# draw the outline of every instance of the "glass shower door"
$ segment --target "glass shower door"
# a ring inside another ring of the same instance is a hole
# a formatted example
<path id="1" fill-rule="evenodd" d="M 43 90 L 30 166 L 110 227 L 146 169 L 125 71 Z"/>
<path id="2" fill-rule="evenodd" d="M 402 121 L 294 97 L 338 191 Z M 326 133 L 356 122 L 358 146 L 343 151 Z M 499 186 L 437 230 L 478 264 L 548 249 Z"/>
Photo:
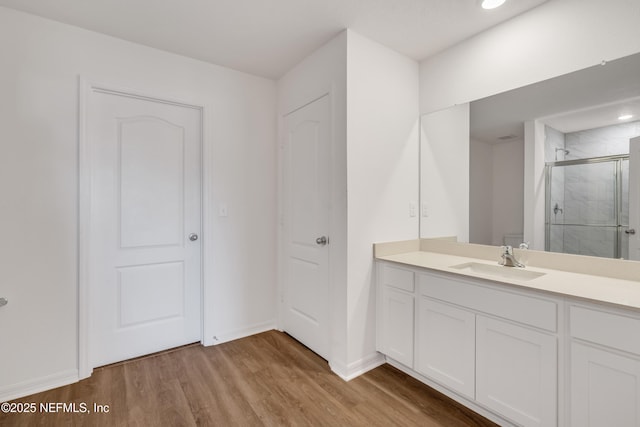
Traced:
<path id="1" fill-rule="evenodd" d="M 628 246 L 623 244 L 620 227 L 628 222 L 628 189 L 624 191 L 628 184 L 628 160 L 599 158 L 582 160 L 556 162 L 549 165 L 547 172 L 547 250 L 566 253 L 614 258 L 626 257 L 622 248 Z"/>

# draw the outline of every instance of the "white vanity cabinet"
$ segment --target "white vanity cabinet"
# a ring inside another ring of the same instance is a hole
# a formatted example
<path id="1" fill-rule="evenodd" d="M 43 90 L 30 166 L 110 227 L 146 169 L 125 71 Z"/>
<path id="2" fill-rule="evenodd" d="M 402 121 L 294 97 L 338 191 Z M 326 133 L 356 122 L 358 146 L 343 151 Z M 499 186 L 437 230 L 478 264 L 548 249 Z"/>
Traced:
<path id="1" fill-rule="evenodd" d="M 545 254 L 534 251 L 525 252 L 530 266 L 523 269 L 497 266 L 489 257 L 496 249 L 436 240 L 419 242 L 438 251 L 416 250 L 412 242 L 393 242 L 376 253 L 378 301 L 378 348 L 392 365 L 502 426 L 617 427 L 640 426 L 640 264 L 558 254 Z M 598 271 L 605 275 L 585 274 L 580 271 Z M 554 269 L 565 259 L 564 270 Z"/>
<path id="2" fill-rule="evenodd" d="M 377 307 L 377 350 L 408 367 L 413 369 L 414 346 L 415 290 L 414 271 L 383 263 L 378 263 L 378 275 L 379 281 Z"/>
<path id="3" fill-rule="evenodd" d="M 523 426 L 557 426 L 557 315 L 558 305 L 556 301 L 509 290 L 480 281 L 476 282 L 433 273 L 420 272 L 418 276 L 420 299 L 418 311 L 416 367 L 419 372 L 507 418 Z"/>
<path id="4" fill-rule="evenodd" d="M 556 426 L 558 418 L 558 301 L 528 292 L 515 291 L 510 288 L 479 279 L 471 279 L 383 262 L 377 262 L 378 296 L 377 336 L 378 350 L 391 359 L 407 367 L 415 376 L 449 391 L 450 395 L 486 415 L 491 412 L 515 425 L 530 426 Z"/>
<path id="5" fill-rule="evenodd" d="M 570 356 L 570 426 L 614 426 L 619 427 L 640 426 L 640 316 L 632 312 L 571 304 L 569 308 Z"/>

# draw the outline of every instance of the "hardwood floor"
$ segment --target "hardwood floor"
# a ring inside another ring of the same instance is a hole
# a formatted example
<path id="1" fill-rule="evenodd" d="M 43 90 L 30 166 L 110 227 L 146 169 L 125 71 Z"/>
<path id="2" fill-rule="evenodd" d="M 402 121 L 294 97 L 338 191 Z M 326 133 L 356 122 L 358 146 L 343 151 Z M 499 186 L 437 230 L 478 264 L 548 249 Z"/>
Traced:
<path id="1" fill-rule="evenodd" d="M 389 365 L 384 365 L 346 383 L 330 371 L 327 362 L 287 335 L 276 331 L 272 331 L 212 347 L 194 345 L 134 360 L 96 369 L 91 377 L 78 383 L 18 399 L 14 403 L 36 403 L 36 414 L 0 414 L 0 426 L 302 426 L 493 426 L 496 425 Z M 40 403 L 56 410 L 56 403 L 73 405 L 81 412 L 85 405 L 90 414 L 65 412 L 65 408 L 58 406 L 58 413 L 46 413 L 41 410 Z M 94 404 L 108 406 L 108 413 L 94 413 Z"/>

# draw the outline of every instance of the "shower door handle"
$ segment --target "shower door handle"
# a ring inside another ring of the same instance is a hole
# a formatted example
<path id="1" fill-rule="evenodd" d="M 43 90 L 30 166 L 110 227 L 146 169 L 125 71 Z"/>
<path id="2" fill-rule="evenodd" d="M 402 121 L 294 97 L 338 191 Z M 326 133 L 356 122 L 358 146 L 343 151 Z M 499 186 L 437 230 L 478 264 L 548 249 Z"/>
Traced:
<path id="1" fill-rule="evenodd" d="M 626 232 L 625 233 L 629 235 L 634 235 L 636 233 L 635 229 L 628 229 L 624 231 Z"/>

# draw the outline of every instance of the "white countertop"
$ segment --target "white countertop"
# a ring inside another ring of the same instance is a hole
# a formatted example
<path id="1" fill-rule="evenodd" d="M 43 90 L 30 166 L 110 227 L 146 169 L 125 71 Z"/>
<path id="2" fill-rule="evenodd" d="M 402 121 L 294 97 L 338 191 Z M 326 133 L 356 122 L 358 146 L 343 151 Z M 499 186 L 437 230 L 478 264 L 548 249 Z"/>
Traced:
<path id="1" fill-rule="evenodd" d="M 489 265 L 499 265 L 489 260 L 425 251 L 410 251 L 392 255 L 377 256 L 376 259 L 381 260 L 469 277 L 473 277 L 540 291 L 569 296 L 618 305 L 627 308 L 640 309 L 640 281 L 627 280 L 528 266 L 524 270 L 535 272 L 544 273 L 543 276 L 528 280 L 520 280 L 512 278 L 497 277 L 490 274 L 485 274 L 451 268 L 453 266 L 471 262 Z M 515 267 L 502 267 L 506 268 L 517 268 Z"/>

